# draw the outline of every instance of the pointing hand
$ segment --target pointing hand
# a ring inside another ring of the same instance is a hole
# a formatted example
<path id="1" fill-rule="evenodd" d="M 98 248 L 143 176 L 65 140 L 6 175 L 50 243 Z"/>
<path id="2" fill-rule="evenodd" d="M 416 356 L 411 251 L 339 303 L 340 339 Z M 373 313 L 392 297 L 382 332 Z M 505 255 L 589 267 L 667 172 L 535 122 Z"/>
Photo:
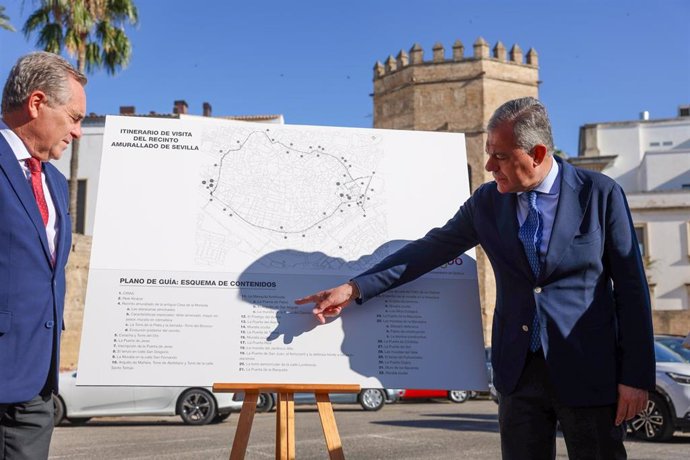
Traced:
<path id="1" fill-rule="evenodd" d="M 322 325 L 326 322 L 327 317 L 331 317 L 338 316 L 342 310 L 354 299 L 359 298 L 359 292 L 357 286 L 352 282 L 350 282 L 331 289 L 326 290 L 295 300 L 295 304 L 302 305 L 310 303 L 315 303 L 313 313 Z"/>

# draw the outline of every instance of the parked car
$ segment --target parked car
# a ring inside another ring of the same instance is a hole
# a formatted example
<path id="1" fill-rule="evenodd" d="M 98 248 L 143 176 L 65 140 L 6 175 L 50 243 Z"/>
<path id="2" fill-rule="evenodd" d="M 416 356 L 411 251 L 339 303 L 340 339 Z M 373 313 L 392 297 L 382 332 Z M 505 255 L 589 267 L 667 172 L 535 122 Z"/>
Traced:
<path id="1" fill-rule="evenodd" d="M 647 408 L 630 421 L 629 425 L 636 437 L 649 441 L 665 441 L 671 438 L 675 430 L 684 431 L 690 430 L 690 362 L 665 345 L 671 336 L 656 336 L 655 341 L 656 375 L 656 391 L 650 392 Z M 682 342 L 682 337 L 677 339 Z"/>
<path id="2" fill-rule="evenodd" d="M 684 347 L 683 345 L 684 337 L 680 336 L 668 335 L 655 335 L 655 340 L 673 351 L 683 357 L 686 361 L 690 362 L 690 349 Z"/>
<path id="3" fill-rule="evenodd" d="M 385 403 L 392 403 L 398 401 L 404 390 L 394 389 L 366 388 L 357 393 L 332 393 L 328 395 L 333 404 L 360 404 L 363 409 L 367 411 L 376 411 L 381 409 Z M 274 409 L 277 402 L 277 395 L 274 393 L 260 393 L 257 403 L 257 412 L 265 412 Z M 315 404 L 316 401 L 314 393 L 294 393 L 294 402 L 296 405 L 303 404 Z M 244 399 L 244 392 L 239 392 L 234 394 L 234 400 L 241 403 Z"/>
<path id="4" fill-rule="evenodd" d="M 403 400 L 426 399 L 441 398 L 449 400 L 456 403 L 463 403 L 470 398 L 470 391 L 462 390 L 451 390 L 429 389 L 405 389 L 401 398 Z"/>
<path id="5" fill-rule="evenodd" d="M 64 372 L 59 375 L 60 393 L 53 397 L 55 409 L 54 421 L 56 426 L 65 420 L 75 424 L 84 424 L 93 417 L 112 416 L 157 415 L 179 415 L 185 424 L 198 425 L 224 421 L 232 412 L 238 410 L 241 405 L 234 401 L 231 393 L 213 393 L 211 387 L 143 387 L 121 386 L 76 386 L 76 372 Z"/>

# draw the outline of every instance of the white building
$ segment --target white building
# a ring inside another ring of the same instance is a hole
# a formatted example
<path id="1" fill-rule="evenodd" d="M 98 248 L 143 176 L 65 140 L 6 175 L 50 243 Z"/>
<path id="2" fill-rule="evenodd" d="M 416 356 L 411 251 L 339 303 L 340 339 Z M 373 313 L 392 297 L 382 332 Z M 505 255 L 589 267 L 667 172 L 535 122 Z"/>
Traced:
<path id="1" fill-rule="evenodd" d="M 576 165 L 601 171 L 616 180 L 626 192 L 642 253 L 646 262 L 654 310 L 690 310 L 690 106 L 680 106 L 677 118 L 651 120 L 647 112 L 642 113 L 639 120 L 587 124 L 580 128 L 579 156 L 569 160 Z"/>
<path id="2" fill-rule="evenodd" d="M 93 229 L 101 160 L 105 122 L 105 116 L 91 114 L 82 121 L 82 137 L 80 142 L 78 175 L 79 181 L 77 205 L 76 228 L 78 233 L 92 235 Z M 120 108 L 120 115 L 177 118 L 188 113 L 188 106 L 184 100 L 175 101 L 172 114 L 158 114 L 153 112 L 145 115 L 136 115 L 134 107 L 126 106 Z M 254 115 L 252 116 L 224 116 L 216 118 L 256 122 L 285 124 L 283 115 Z M 61 160 L 52 162 L 66 177 L 70 178 L 70 165 L 72 148 L 71 144 L 65 151 Z M 203 116 L 211 116 L 211 105 L 204 102 L 203 109 Z M 126 184 L 126 178 L 122 178 L 123 184 Z"/>

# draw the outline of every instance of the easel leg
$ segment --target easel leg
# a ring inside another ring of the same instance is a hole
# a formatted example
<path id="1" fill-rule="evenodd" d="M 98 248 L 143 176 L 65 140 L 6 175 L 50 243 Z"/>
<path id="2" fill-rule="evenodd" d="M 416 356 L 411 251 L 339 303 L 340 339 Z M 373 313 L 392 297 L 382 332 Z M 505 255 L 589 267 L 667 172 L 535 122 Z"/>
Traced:
<path id="1" fill-rule="evenodd" d="M 323 431 L 330 457 L 331 460 L 344 460 L 344 455 L 332 407 L 328 393 L 324 393 L 316 392 L 315 394 Z"/>
<path id="2" fill-rule="evenodd" d="M 238 422 L 229 460 L 243 460 L 245 456 L 254 416 L 259 393 L 258 391 L 246 391 L 244 401 Z"/>
<path id="3" fill-rule="evenodd" d="M 278 394 L 278 401 L 276 419 L 276 460 L 295 460 L 294 416 L 294 393 L 290 392 L 282 392 Z"/>

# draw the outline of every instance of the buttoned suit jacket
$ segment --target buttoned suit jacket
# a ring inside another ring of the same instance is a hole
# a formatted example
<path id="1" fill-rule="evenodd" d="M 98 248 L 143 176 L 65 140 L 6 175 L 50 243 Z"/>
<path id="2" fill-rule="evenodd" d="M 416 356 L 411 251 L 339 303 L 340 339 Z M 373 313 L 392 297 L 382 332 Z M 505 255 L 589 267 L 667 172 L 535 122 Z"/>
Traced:
<path id="1" fill-rule="evenodd" d="M 46 180 L 57 214 L 57 239 L 54 267 L 52 263 L 44 224 L 30 185 L 16 157 L 4 137 L 0 135 L 0 403 L 15 403 L 27 401 L 38 395 L 47 383 L 47 389 L 56 391 L 59 366 L 60 335 L 62 331 L 65 289 L 65 268 L 71 244 L 71 224 L 68 212 L 68 195 L 66 178 L 50 163 L 42 163 Z"/>
<path id="2" fill-rule="evenodd" d="M 484 250 L 493 268 L 496 281 L 496 299 L 492 331 L 492 360 L 495 387 L 499 392 L 509 394 L 515 389 L 527 356 L 532 320 L 536 310 L 540 320 L 540 337 L 547 364 L 549 378 L 559 401 L 569 406 L 592 406 L 616 403 L 618 383 L 649 390 L 654 389 L 655 373 L 651 311 L 648 287 L 630 213 L 623 191 L 615 181 L 599 173 L 578 169 L 556 157 L 561 169 L 559 199 L 550 241 L 539 276 L 535 278 L 517 234 L 519 229 L 516 215 L 517 197 L 515 193 L 499 194 L 495 181 L 480 186 L 444 226 L 431 230 L 426 236 L 405 246 L 366 272 L 353 279 L 360 291 L 360 302 L 414 279 L 479 244 Z"/>

